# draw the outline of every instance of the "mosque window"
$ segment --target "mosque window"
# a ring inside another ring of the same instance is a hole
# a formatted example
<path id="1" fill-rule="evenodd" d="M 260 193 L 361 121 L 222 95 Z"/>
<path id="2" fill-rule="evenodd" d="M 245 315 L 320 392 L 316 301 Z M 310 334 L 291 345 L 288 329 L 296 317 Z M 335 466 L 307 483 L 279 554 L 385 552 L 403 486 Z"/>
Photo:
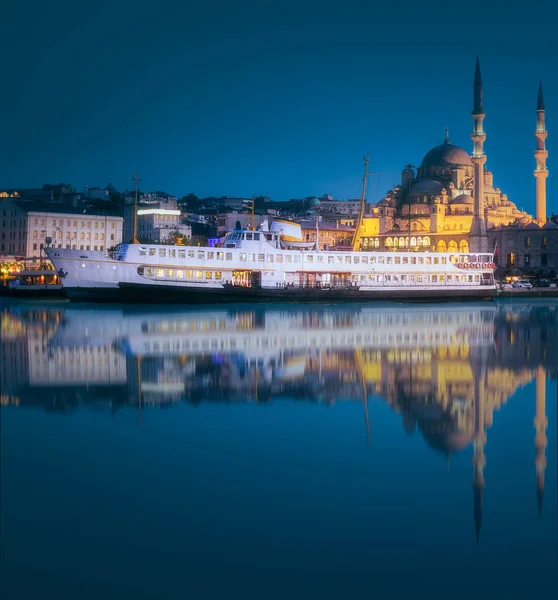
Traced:
<path id="1" fill-rule="evenodd" d="M 391 237 L 387 237 L 385 241 L 385 246 L 390 248 L 393 247 L 393 239 Z"/>
<path id="2" fill-rule="evenodd" d="M 511 267 L 515 266 L 515 253 L 509 253 L 507 256 L 507 264 L 508 268 Z"/>
<path id="3" fill-rule="evenodd" d="M 525 240 L 525 246 L 526 248 L 530 247 L 531 243 L 531 241 L 530 237 L 526 237 Z"/>
<path id="4" fill-rule="evenodd" d="M 530 256 L 529 254 L 525 254 L 525 266 L 529 266 L 530 264 Z"/>
<path id="5" fill-rule="evenodd" d="M 546 249 L 547 245 L 547 239 L 545 235 L 542 239 L 542 243 L 541 241 L 542 247 L 544 249 Z"/>

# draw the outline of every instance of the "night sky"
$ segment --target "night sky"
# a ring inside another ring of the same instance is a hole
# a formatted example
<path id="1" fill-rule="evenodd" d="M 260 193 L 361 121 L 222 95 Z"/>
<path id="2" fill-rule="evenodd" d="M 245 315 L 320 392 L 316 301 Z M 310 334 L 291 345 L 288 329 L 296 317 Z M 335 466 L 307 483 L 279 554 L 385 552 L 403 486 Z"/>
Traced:
<path id="1" fill-rule="evenodd" d="M 284 1 L 191 2 L 130 0 L 61 1 L 2 0 L 0 48 L 3 90 L 0 99 L 0 187 L 29 187 L 64 181 L 80 189 L 112 183 L 120 190 L 131 189 L 133 173 L 139 169 L 143 190 L 162 190 L 180 196 L 190 192 L 203 196 L 268 194 L 274 200 L 330 193 L 339 198 L 359 197 L 364 153 L 370 153 L 372 175 L 368 199 L 374 202 L 393 186 L 406 162 L 418 166 L 427 150 L 443 141 L 447 124 L 452 142 L 470 151 L 472 88 L 476 54 L 480 54 L 484 91 L 487 168 L 494 172 L 494 182 L 521 208 L 534 212 L 534 134 L 538 81 L 543 80 L 547 113 L 549 188 L 548 212 L 557 212 L 558 132 L 558 21 L 555 1 L 543 0 L 514 7 L 505 2 L 417 3 L 392 2 L 380 9 L 373 3 Z M 496 4 L 508 5 L 503 13 Z"/>

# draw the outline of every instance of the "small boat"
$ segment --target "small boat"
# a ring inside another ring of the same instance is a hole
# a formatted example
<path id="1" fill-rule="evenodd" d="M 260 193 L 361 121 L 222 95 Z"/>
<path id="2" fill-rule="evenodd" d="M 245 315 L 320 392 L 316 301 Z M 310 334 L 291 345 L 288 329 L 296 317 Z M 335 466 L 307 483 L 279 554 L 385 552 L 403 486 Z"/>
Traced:
<path id="1" fill-rule="evenodd" d="M 0 295 L 12 297 L 26 297 L 30 298 L 57 297 L 62 298 L 66 297 L 63 286 L 57 273 L 52 270 L 42 269 L 44 270 L 25 270 L 18 273 L 4 286 L 0 287 Z"/>

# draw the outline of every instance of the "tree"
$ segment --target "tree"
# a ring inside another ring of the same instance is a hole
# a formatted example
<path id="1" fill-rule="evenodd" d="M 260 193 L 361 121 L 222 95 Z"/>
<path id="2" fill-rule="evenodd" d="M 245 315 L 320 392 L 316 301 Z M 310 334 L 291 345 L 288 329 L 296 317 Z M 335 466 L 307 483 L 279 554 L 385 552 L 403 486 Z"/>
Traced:
<path id="1" fill-rule="evenodd" d="M 182 197 L 179 201 L 179 203 L 185 206 L 189 210 L 194 210 L 199 207 L 200 200 L 196 195 L 192 193 L 188 193 L 188 194 Z"/>

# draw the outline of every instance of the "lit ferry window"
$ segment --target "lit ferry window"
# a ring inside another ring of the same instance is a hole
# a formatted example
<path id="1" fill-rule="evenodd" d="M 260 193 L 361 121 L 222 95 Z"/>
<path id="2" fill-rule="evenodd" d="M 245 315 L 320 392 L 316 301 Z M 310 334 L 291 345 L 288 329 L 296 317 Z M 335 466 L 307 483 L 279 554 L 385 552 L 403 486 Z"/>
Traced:
<path id="1" fill-rule="evenodd" d="M 176 250 L 174 249 L 169 249 L 169 257 L 176 257 Z"/>
<path id="2" fill-rule="evenodd" d="M 423 276 L 421 275 L 416 275 L 416 282 L 418 283 L 422 283 L 423 279 Z"/>
<path id="3" fill-rule="evenodd" d="M 401 260 L 400 257 L 395 257 L 394 262 L 396 264 L 400 264 Z M 388 261 L 390 260 L 389 258 Z"/>
<path id="4" fill-rule="evenodd" d="M 198 279 L 202 279 L 203 277 L 203 272 L 201 271 L 197 271 L 196 274 L 196 278 Z"/>
<path id="5" fill-rule="evenodd" d="M 157 275 L 158 277 L 162 277 L 164 274 L 164 270 L 162 269 L 157 269 Z"/>
<path id="6" fill-rule="evenodd" d="M 223 260 L 224 258 L 224 252 L 217 252 L 217 260 Z"/>
<path id="7" fill-rule="evenodd" d="M 447 257 L 441 257 L 441 264 L 445 265 L 446 263 L 447 265 Z"/>
<path id="8" fill-rule="evenodd" d="M 280 254 L 279 253 L 276 257 L 278 263 L 282 263 L 283 261 L 283 256 Z"/>
<path id="9" fill-rule="evenodd" d="M 265 254 L 258 254 L 258 262 L 264 262 L 265 260 Z"/>
<path id="10" fill-rule="evenodd" d="M 159 257 L 166 257 L 166 249 L 162 248 L 160 248 L 159 251 Z"/>
<path id="11" fill-rule="evenodd" d="M 140 247 L 139 251 L 139 255 L 142 256 L 146 256 L 147 252 L 147 251 L 146 247 Z"/>
<path id="12" fill-rule="evenodd" d="M 216 272 L 215 273 L 215 279 L 216 279 L 220 280 L 222 277 L 222 273 L 218 271 Z"/>
<path id="13" fill-rule="evenodd" d="M 178 258 L 180 259 L 184 259 L 186 256 L 186 251 L 183 249 L 179 249 L 178 252 Z"/>
<path id="14" fill-rule="evenodd" d="M 408 257 L 403 257 L 402 262 L 404 264 L 408 264 L 409 262 L 409 261 Z"/>
<path id="15" fill-rule="evenodd" d="M 416 257 L 411 257 L 410 260 L 410 264 L 414 264 L 412 265 L 416 264 Z"/>
<path id="16" fill-rule="evenodd" d="M 212 272 L 208 272 L 210 271 L 206 272 L 206 279 L 212 279 Z"/>
<path id="17" fill-rule="evenodd" d="M 203 251 L 198 251 L 198 259 L 204 259 L 205 257 L 205 252 Z"/>
<path id="18" fill-rule="evenodd" d="M 432 275 L 432 283 L 437 283 L 438 281 L 438 276 L 436 275 Z"/>
<path id="19" fill-rule="evenodd" d="M 177 270 L 177 276 L 180 280 L 181 279 L 184 277 L 184 272 L 181 270 Z"/>
<path id="20" fill-rule="evenodd" d="M 363 257 L 362 258 L 362 263 L 364 264 L 368 264 L 369 261 L 369 257 L 365 256 Z M 375 264 L 376 262 L 376 257 L 370 257 L 370 264 Z"/>
<path id="21" fill-rule="evenodd" d="M 248 260 L 251 262 L 255 262 L 255 253 L 250 253 L 248 256 Z"/>
<path id="22" fill-rule="evenodd" d="M 168 277 L 174 277 L 174 270 L 172 269 L 168 269 L 167 274 L 168 272 Z"/>
<path id="23" fill-rule="evenodd" d="M 386 264 L 392 264 L 392 259 L 391 257 L 387 257 L 386 260 Z"/>
<path id="24" fill-rule="evenodd" d="M 147 268 L 147 276 L 153 276 L 154 274 L 154 269 L 152 268 Z"/>
<path id="25" fill-rule="evenodd" d="M 191 279 L 193 278 L 193 270 L 187 270 L 186 273 L 186 278 Z"/>
<path id="26" fill-rule="evenodd" d="M 193 250 L 189 250 L 188 253 L 188 257 L 189 259 L 193 259 L 195 255 L 194 251 Z"/>
<path id="27" fill-rule="evenodd" d="M 207 254 L 208 259 L 212 260 L 213 258 L 214 260 L 214 254 L 216 253 L 212 252 L 208 252 L 208 256 Z"/>
<path id="28" fill-rule="evenodd" d="M 439 263 L 439 259 L 438 257 L 434 257 L 433 262 L 433 264 L 438 265 Z"/>
<path id="29" fill-rule="evenodd" d="M 313 262 L 313 255 L 306 255 L 306 262 L 311 263 Z M 290 256 L 287 256 L 287 262 L 289 262 Z"/>
<path id="30" fill-rule="evenodd" d="M 239 257 L 240 261 L 246 261 L 246 254 L 244 253 L 240 253 Z"/>

